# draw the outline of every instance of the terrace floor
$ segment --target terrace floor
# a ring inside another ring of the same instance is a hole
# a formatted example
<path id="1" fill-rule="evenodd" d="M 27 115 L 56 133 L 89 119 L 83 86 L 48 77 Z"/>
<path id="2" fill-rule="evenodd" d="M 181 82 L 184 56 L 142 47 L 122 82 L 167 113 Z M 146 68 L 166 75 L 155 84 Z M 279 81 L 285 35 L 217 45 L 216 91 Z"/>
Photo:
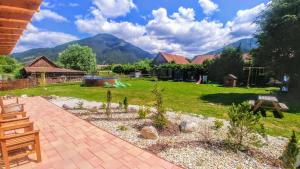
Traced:
<path id="1" fill-rule="evenodd" d="M 29 159 L 19 161 L 14 163 L 12 168 L 23 169 L 31 168 L 48 169 L 115 169 L 124 169 L 128 168 L 133 169 L 146 169 L 150 168 L 161 169 L 179 169 L 181 168 L 156 156 L 129 143 L 105 131 L 100 129 L 85 121 L 84 121 L 40 97 L 22 99 L 21 102 L 25 103 L 25 109 L 30 117 L 30 118 L 35 124 L 35 128 L 40 130 L 40 136 L 42 152 L 42 162 L 38 163 L 34 163 L 35 156 L 30 156 Z"/>

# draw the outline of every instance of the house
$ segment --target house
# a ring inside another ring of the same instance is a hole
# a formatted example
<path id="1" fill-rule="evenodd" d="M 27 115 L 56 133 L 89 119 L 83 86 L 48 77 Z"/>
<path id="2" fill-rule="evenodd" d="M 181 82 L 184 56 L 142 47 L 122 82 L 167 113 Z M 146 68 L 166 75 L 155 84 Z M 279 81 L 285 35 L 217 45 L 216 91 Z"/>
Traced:
<path id="1" fill-rule="evenodd" d="M 183 56 L 171 54 L 160 52 L 154 59 L 152 63 L 154 64 L 152 65 L 158 65 L 168 63 L 185 64 L 189 64 L 190 62 Z"/>
<path id="2" fill-rule="evenodd" d="M 44 56 L 42 56 L 37 58 L 23 68 L 21 71 L 22 76 L 26 78 L 29 77 L 41 77 L 41 73 L 45 73 L 46 78 L 47 77 L 53 78 L 58 77 L 77 77 L 84 76 L 85 74 L 85 72 L 76 70 L 61 68 L 54 63 L 46 57 Z"/>
<path id="3" fill-rule="evenodd" d="M 204 62 L 204 61 L 208 60 L 212 60 L 219 57 L 219 55 L 197 55 L 199 56 L 195 56 L 192 61 L 192 64 L 203 64 Z"/>

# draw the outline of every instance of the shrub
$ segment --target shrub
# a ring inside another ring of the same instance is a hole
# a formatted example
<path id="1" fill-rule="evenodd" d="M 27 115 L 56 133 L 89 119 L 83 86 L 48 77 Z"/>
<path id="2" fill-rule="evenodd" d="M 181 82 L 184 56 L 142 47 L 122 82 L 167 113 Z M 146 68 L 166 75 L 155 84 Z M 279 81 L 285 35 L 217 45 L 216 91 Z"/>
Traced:
<path id="1" fill-rule="evenodd" d="M 214 122 L 214 126 L 217 130 L 223 127 L 224 125 L 223 121 L 221 120 L 215 120 Z"/>
<path id="2" fill-rule="evenodd" d="M 106 105 L 107 104 L 103 103 L 102 102 L 101 109 L 106 109 Z"/>
<path id="3" fill-rule="evenodd" d="M 261 123 L 259 122 L 260 118 L 260 116 L 254 114 L 251 110 L 251 106 L 246 102 L 244 102 L 238 105 L 233 104 L 230 108 L 228 113 L 230 125 L 228 129 L 228 140 L 231 145 L 233 145 L 233 148 L 237 149 L 241 149 L 245 147 L 247 143 L 248 144 L 251 144 L 255 146 L 259 145 L 260 140 L 257 138 L 258 134 L 260 134 L 264 133 L 264 128 L 261 128 L 261 129 L 260 133 L 256 131 L 257 127 L 262 127 Z"/>
<path id="4" fill-rule="evenodd" d="M 163 104 L 163 97 L 162 95 L 163 89 L 160 89 L 156 83 L 153 90 L 152 91 L 153 95 L 154 94 L 156 101 L 155 107 L 156 107 L 157 112 L 153 117 L 153 122 L 156 127 L 160 129 L 162 129 L 166 127 L 167 123 L 167 118 L 165 116 L 166 112 L 164 107 Z"/>
<path id="5" fill-rule="evenodd" d="M 123 101 L 123 105 L 124 105 L 125 112 L 128 112 L 128 100 L 126 96 Z"/>
<path id="6" fill-rule="evenodd" d="M 108 118 L 111 118 L 112 114 L 111 106 L 112 96 L 111 92 L 109 89 L 107 92 L 107 97 L 106 110 L 106 114 Z"/>
<path id="7" fill-rule="evenodd" d="M 117 130 L 123 131 L 127 131 L 128 129 L 128 127 L 123 125 L 121 125 L 117 127 Z"/>
<path id="8" fill-rule="evenodd" d="M 85 104 L 81 101 L 80 101 L 78 102 L 77 103 L 78 109 L 83 109 L 83 104 Z"/>
<path id="9" fill-rule="evenodd" d="M 119 102 L 118 109 L 121 110 L 123 109 L 123 103 L 121 102 Z"/>
<path id="10" fill-rule="evenodd" d="M 283 163 L 284 168 L 290 169 L 294 169 L 295 168 L 295 164 L 297 160 L 297 157 L 299 153 L 299 148 L 297 144 L 298 142 L 297 138 L 295 134 L 295 132 L 294 130 L 288 144 L 286 146 L 281 158 Z"/>
<path id="11" fill-rule="evenodd" d="M 139 109 L 138 113 L 139 119 L 146 119 L 147 117 L 150 113 L 150 109 L 148 107 L 144 108 L 146 107 L 143 107 Z"/>

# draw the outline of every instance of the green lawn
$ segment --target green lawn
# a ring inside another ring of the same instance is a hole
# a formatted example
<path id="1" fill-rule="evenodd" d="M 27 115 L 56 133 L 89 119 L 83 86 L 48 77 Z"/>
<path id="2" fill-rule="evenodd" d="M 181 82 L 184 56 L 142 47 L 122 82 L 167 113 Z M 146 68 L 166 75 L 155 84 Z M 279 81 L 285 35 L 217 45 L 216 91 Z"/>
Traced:
<path id="1" fill-rule="evenodd" d="M 269 94 L 275 90 L 275 88 L 229 88 L 217 86 L 218 85 L 208 84 L 198 85 L 194 83 L 180 82 L 160 81 L 159 86 L 164 88 L 164 98 L 166 107 L 170 108 L 176 111 L 178 111 L 201 114 L 205 116 L 212 116 L 220 118 L 227 118 L 227 114 L 228 108 L 233 102 L 238 103 L 251 99 L 255 99 L 258 94 Z M 71 84 L 67 85 L 53 85 L 45 87 L 9 91 L 5 92 L 1 92 L 1 95 L 7 94 L 22 95 L 21 94 L 46 96 L 50 95 L 69 96 L 90 100 L 105 101 L 105 98 L 107 89 L 99 87 L 81 87 L 80 84 Z M 289 136 L 293 129 L 300 135 L 300 110 L 299 99 L 295 99 L 290 97 L 279 97 L 280 101 L 286 103 L 290 108 L 290 112 L 285 114 L 284 119 L 275 119 L 269 111 L 268 113 L 268 117 L 263 119 L 269 134 L 274 135 Z M 130 104 L 149 105 L 153 105 L 153 97 L 151 91 L 155 82 L 148 80 L 124 80 L 133 85 L 128 88 L 116 89 L 112 89 L 113 99 L 114 102 L 119 102 L 127 95 Z"/>

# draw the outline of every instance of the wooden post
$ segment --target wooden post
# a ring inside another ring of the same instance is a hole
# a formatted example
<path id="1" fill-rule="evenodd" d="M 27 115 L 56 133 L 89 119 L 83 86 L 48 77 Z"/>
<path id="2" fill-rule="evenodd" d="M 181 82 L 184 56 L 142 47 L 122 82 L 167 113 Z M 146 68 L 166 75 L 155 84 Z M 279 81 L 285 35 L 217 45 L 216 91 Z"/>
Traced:
<path id="1" fill-rule="evenodd" d="M 8 151 L 6 147 L 6 143 L 3 139 L 1 142 L 1 144 L 2 156 L 5 167 L 5 169 L 9 169 L 10 168 L 10 164 L 8 156 Z"/>

